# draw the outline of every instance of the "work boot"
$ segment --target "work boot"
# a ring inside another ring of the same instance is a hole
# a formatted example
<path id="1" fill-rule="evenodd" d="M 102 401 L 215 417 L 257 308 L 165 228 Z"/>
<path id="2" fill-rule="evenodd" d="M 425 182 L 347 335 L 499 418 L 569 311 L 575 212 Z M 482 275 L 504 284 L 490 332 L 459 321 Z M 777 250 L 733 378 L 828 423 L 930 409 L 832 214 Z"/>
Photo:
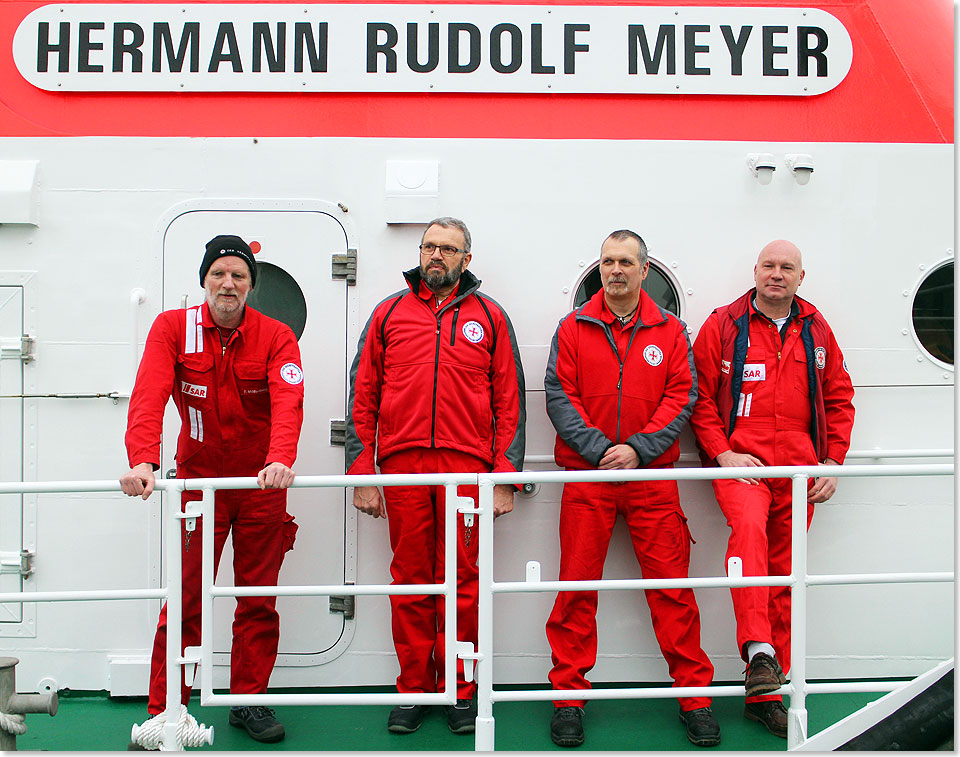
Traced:
<path id="1" fill-rule="evenodd" d="M 388 718 L 388 731 L 403 734 L 412 733 L 419 729 L 427 713 L 427 705 L 400 705 L 392 709 Z"/>
<path id="2" fill-rule="evenodd" d="M 719 745 L 721 740 L 720 727 L 710 708 L 705 707 L 688 711 L 680 711 L 679 716 L 680 721 L 684 723 L 686 730 L 686 734 L 690 742 L 697 746 L 704 747 L 710 747 Z"/>
<path id="3" fill-rule="evenodd" d="M 788 722 L 787 712 L 782 703 L 776 700 L 745 703 L 744 718 L 763 724 L 772 734 L 781 738 L 787 738 Z"/>
<path id="4" fill-rule="evenodd" d="M 583 708 L 579 707 L 568 706 L 555 708 L 550 725 L 550 733 L 552 741 L 558 746 L 573 747 L 581 745 L 584 741 L 584 733 L 582 725 Z"/>
<path id="5" fill-rule="evenodd" d="M 452 733 L 459 734 L 467 734 L 475 732 L 475 722 L 477 715 L 477 702 L 473 699 L 458 699 L 455 706 L 445 706 L 448 728 Z"/>
<path id="6" fill-rule="evenodd" d="M 264 706 L 248 706 L 237 708 L 231 708 L 229 715 L 229 722 L 232 726 L 245 729 L 250 737 L 256 741 L 264 743 L 274 743 L 285 739 L 285 730 L 283 725 L 276 719 L 274 710 Z"/>
<path id="7" fill-rule="evenodd" d="M 745 686 L 745 693 L 747 697 L 756 696 L 774 692 L 787 682 L 780 665 L 773 657 L 761 652 L 755 655 L 750 661 L 746 669 Z"/>

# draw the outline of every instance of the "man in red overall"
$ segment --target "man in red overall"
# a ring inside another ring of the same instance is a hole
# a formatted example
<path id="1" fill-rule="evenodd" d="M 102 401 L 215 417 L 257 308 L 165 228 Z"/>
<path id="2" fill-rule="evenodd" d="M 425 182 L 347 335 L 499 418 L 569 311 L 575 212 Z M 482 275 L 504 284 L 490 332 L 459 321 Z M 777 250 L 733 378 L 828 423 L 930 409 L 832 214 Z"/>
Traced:
<path id="1" fill-rule="evenodd" d="M 701 389 L 691 421 L 705 465 L 740 466 L 842 464 L 849 446 L 854 416 L 852 384 L 842 354 L 831 329 L 815 307 L 795 294 L 804 277 L 800 249 L 786 240 L 777 240 L 762 248 L 754 272 L 756 287 L 729 305 L 714 310 L 701 328 L 693 349 Z M 790 669 L 790 595 L 788 587 L 752 587 L 731 590 L 737 626 L 738 650 L 747 664 L 745 717 L 763 724 L 775 735 L 787 737 L 787 715 L 780 696 L 773 694 L 786 680 L 784 673 Z M 714 493 L 731 529 L 726 557 L 741 557 L 744 576 L 787 575 L 791 569 L 791 481 L 787 479 L 734 479 L 713 481 Z M 808 492 L 807 528 L 816 503 L 826 502 L 838 486 L 835 476 L 810 480 Z"/>
<path id="2" fill-rule="evenodd" d="M 470 232 L 461 220 L 444 216 L 428 223 L 421 240 L 419 267 L 404 272 L 407 288 L 389 296 L 375 308 L 361 336 L 352 368 L 346 439 L 346 473 L 375 474 L 375 460 L 381 473 L 512 472 L 523 470 L 525 417 L 524 380 L 518 347 L 509 318 L 497 303 L 479 291 L 480 281 L 466 270 L 472 258 Z M 355 487 L 354 506 L 373 517 L 387 517 L 393 557 L 390 573 L 395 584 L 440 583 L 444 575 L 444 490 L 442 486 L 385 486 L 385 503 L 377 486 Z M 400 668 L 396 689 L 402 693 L 436 692 L 444 689 L 444 598 L 436 595 L 391 596 L 393 636 Z M 478 534 L 472 513 L 457 519 L 457 631 L 461 640 L 477 644 Z M 473 733 L 476 719 L 475 684 L 464 681 L 462 662 L 457 663 L 457 704 L 446 709 L 448 728 L 455 733 Z M 387 720 L 390 732 L 411 733 L 419 728 L 428 709 L 424 705 L 394 707 Z M 494 516 L 512 511 L 514 486 L 494 487 Z M 459 496 L 477 497 L 477 486 L 460 486 Z"/>
<path id="3" fill-rule="evenodd" d="M 649 270 L 646 244 L 634 231 L 618 230 L 609 235 L 600 249 L 601 289 L 588 302 L 562 319 L 553 339 L 545 376 L 547 412 L 557 432 L 555 460 L 567 470 L 601 469 L 672 468 L 679 455 L 678 435 L 690 416 L 698 391 L 685 324 L 661 308 L 640 288 Z M 604 561 L 617 515 L 624 515 L 644 579 L 683 578 L 688 576 L 691 536 L 680 504 L 676 481 L 564 483 L 560 515 L 560 580 L 596 580 L 602 578 Z M 676 686 L 710 686 L 714 668 L 700 645 L 700 616 L 693 589 L 646 590 L 655 634 Z M 597 591 L 560 591 L 546 627 L 554 664 L 549 676 L 554 689 L 589 689 L 586 673 L 595 665 L 597 650 Z M 707 697 L 680 697 L 680 717 L 690 741 L 700 747 L 720 744 L 720 730 Z M 584 700 L 556 701 L 550 730 L 553 742 L 561 746 L 578 746 L 584 742 L 582 719 Z"/>
<path id="4" fill-rule="evenodd" d="M 125 441 L 131 470 L 119 480 L 124 493 L 148 499 L 155 486 L 155 472 L 160 466 L 160 446 L 164 408 L 171 395 L 182 420 L 176 455 L 178 478 L 257 476 L 261 490 L 220 490 L 216 492 L 214 524 L 198 522 L 194 532 L 182 531 L 183 609 L 182 646 L 195 646 L 200 644 L 200 574 L 202 527 L 213 525 L 216 567 L 229 531 L 233 534 L 235 585 L 276 585 L 284 553 L 292 548 L 297 526 L 286 512 L 286 491 L 294 480 L 293 466 L 302 422 L 303 376 L 298 345 L 291 328 L 244 305 L 256 281 L 256 264 L 249 246 L 239 236 L 221 235 L 209 241 L 200 269 L 200 281 L 205 290 L 205 302 L 198 307 L 161 312 L 150 330 L 131 397 Z M 231 655 L 231 693 L 264 693 L 276 659 L 280 626 L 275 597 L 238 597 Z M 282 741 L 286 732 L 269 707 L 232 707 L 228 722 L 244 729 L 258 742 Z M 148 710 L 153 716 L 166 710 L 166 604 L 161 611 L 153 649 Z M 181 503 L 201 499 L 200 491 L 184 491 Z M 182 703 L 189 701 L 190 687 L 182 682 Z"/>

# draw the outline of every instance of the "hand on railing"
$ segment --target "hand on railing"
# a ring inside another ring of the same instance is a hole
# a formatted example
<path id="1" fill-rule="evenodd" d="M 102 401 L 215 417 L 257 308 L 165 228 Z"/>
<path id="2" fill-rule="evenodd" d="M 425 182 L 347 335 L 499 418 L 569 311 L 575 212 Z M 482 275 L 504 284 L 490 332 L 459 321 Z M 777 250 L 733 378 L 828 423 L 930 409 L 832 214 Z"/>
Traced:
<path id="1" fill-rule="evenodd" d="M 288 488 L 293 482 L 295 478 L 295 472 L 290 468 L 278 462 L 272 462 L 259 472 L 258 477 L 258 484 L 261 489 L 279 489 Z"/>
<path id="2" fill-rule="evenodd" d="M 716 460 L 717 464 L 721 467 L 762 467 L 763 463 L 758 458 L 746 453 L 736 453 L 731 450 L 727 450 L 717 455 Z M 755 479 L 739 478 L 734 480 L 744 483 L 754 485 L 759 485 L 759 481 Z"/>
<path id="3" fill-rule="evenodd" d="M 360 486 L 354 488 L 353 502 L 354 506 L 360 511 L 370 515 L 375 518 L 381 517 L 386 518 L 386 514 L 383 499 L 378 487 L 374 486 Z"/>
<path id="4" fill-rule="evenodd" d="M 122 491 L 129 496 L 140 496 L 145 500 L 149 498 L 153 491 L 155 486 L 155 475 L 152 463 L 139 463 L 119 479 Z"/>
<path id="5" fill-rule="evenodd" d="M 514 485 L 496 485 L 493 492 L 494 508 L 494 517 L 496 518 L 513 510 L 515 489 Z"/>

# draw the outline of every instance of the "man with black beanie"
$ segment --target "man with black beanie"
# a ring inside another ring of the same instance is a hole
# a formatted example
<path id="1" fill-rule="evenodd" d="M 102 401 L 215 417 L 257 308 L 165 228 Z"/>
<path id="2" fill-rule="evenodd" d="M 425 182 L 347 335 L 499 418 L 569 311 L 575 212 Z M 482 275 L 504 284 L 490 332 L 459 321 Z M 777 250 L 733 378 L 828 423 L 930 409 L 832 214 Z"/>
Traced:
<path id="1" fill-rule="evenodd" d="M 160 466 L 160 446 L 164 408 L 172 395 L 182 421 L 176 453 L 177 478 L 257 477 L 261 490 L 220 490 L 216 492 L 215 523 L 203 525 L 199 519 L 194 532 L 182 531 L 183 610 L 182 647 L 200 644 L 200 588 L 202 527 L 214 527 L 215 566 L 218 562 L 228 533 L 232 531 L 235 585 L 275 586 L 285 552 L 292 548 L 297 527 L 286 511 L 286 488 L 291 485 L 303 413 L 303 375 L 297 340 L 289 327 L 246 306 L 246 299 L 256 280 L 256 263 L 249 245 L 237 235 L 219 235 L 208 242 L 199 273 L 206 300 L 198 307 L 160 312 L 149 333 L 130 402 L 125 440 L 130 469 L 120 480 L 123 493 L 148 499 L 155 486 L 155 472 Z M 230 693 L 238 694 L 264 693 L 277 656 L 279 624 L 275 597 L 239 597 L 233 627 Z M 161 610 L 152 656 L 148 713 L 176 717 L 179 713 L 166 713 L 166 605 Z M 232 707 L 228 721 L 262 743 L 283 740 L 286 732 L 269 707 Z M 200 491 L 184 491 L 181 503 L 201 499 Z M 181 702 L 188 703 L 191 687 L 181 681 Z"/>

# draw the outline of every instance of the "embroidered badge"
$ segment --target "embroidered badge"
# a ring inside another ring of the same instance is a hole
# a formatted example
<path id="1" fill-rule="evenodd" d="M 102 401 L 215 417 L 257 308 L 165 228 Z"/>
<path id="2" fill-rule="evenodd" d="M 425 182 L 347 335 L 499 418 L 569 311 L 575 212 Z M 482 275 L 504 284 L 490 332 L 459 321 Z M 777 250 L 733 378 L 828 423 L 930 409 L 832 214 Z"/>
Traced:
<path id="1" fill-rule="evenodd" d="M 462 332 L 467 339 L 472 343 L 479 343 L 484 338 L 484 329 L 477 321 L 468 321 L 462 328 Z"/>
<path id="2" fill-rule="evenodd" d="M 303 382 L 303 373 L 300 367 L 293 363 L 286 363 L 280 370 L 280 375 L 283 380 L 289 384 L 293 385 L 297 385 Z"/>
<path id="3" fill-rule="evenodd" d="M 821 370 L 825 369 L 826 357 L 826 351 L 824 347 L 816 347 L 814 352 L 815 360 L 816 367 Z"/>
<path id="4" fill-rule="evenodd" d="M 725 374 L 729 374 L 731 369 L 731 361 L 727 360 L 721 360 L 721 372 Z"/>
<path id="5" fill-rule="evenodd" d="M 652 366 L 657 366 L 663 362 L 663 353 L 659 347 L 651 344 L 645 347 L 643 353 L 644 359 Z"/>
<path id="6" fill-rule="evenodd" d="M 765 381 L 765 363 L 760 363 L 758 364 L 748 364 L 744 365 L 742 377 L 742 381 L 746 382 L 751 381 Z"/>
<path id="7" fill-rule="evenodd" d="M 206 398 L 207 394 L 207 386 L 194 385 L 183 381 L 181 383 L 181 389 L 183 393 L 196 398 Z"/>

